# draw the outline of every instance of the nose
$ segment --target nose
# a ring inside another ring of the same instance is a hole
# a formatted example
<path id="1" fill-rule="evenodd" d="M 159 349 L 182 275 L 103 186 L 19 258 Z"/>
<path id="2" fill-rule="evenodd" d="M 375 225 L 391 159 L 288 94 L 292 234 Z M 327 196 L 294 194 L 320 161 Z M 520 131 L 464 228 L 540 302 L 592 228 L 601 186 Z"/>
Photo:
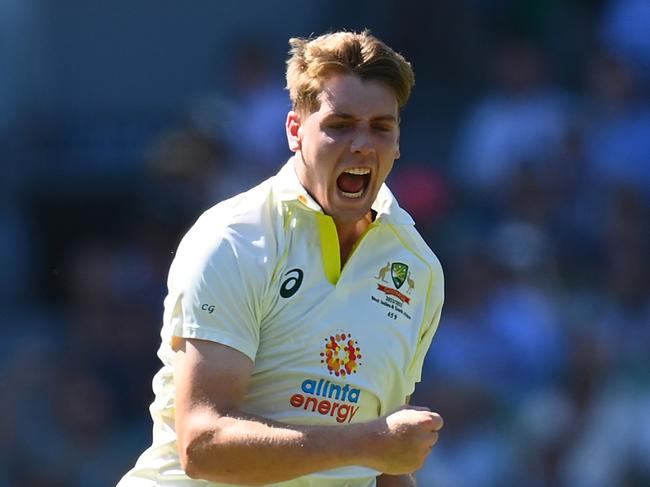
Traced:
<path id="1" fill-rule="evenodd" d="M 355 133 L 351 143 L 350 148 L 351 152 L 360 154 L 365 156 L 371 154 L 374 150 L 374 146 L 372 142 L 372 138 L 368 131 L 363 129 L 358 129 Z"/>

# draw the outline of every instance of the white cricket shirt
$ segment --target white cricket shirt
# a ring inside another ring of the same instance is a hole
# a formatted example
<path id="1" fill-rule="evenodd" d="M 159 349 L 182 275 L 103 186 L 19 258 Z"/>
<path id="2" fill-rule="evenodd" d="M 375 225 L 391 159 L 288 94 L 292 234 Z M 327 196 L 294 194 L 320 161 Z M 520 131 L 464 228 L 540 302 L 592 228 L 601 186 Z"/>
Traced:
<path id="1" fill-rule="evenodd" d="M 438 324 L 443 300 L 443 274 L 437 258 L 415 230 L 413 220 L 397 203 L 387 187 L 383 185 L 373 206 L 377 216 L 341 270 L 336 226 L 301 185 L 290 161 L 273 177 L 253 189 L 218 204 L 204 213 L 182 240 L 170 270 L 159 353 L 163 366 L 153 379 L 155 399 L 150 408 L 154 424 L 152 446 L 143 453 L 132 470 L 122 480 L 118 487 L 172 486 L 177 487 L 228 485 L 193 480 L 184 475 L 179 463 L 174 426 L 174 394 L 171 341 L 172 335 L 215 341 L 241 351 L 255 362 L 249 390 L 241 407 L 246 412 L 295 425 L 335 425 L 370 421 L 401 407 L 419 380 L 424 357 Z M 363 467 L 346 467 L 318 473 L 272 485 L 286 487 L 372 487 L 379 472 Z"/>

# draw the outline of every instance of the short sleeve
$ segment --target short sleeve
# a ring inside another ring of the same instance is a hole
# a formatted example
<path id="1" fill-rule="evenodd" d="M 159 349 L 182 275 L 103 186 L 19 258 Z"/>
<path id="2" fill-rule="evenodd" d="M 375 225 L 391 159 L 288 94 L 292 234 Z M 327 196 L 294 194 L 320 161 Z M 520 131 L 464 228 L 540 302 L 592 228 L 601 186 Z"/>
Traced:
<path id="1" fill-rule="evenodd" d="M 210 228 L 199 221 L 188 233 L 181 243 L 170 270 L 168 282 L 169 293 L 165 300 L 163 340 L 171 340 L 172 336 L 202 339 L 221 343 L 242 352 L 254 362 L 259 342 L 259 306 L 264 278 L 263 267 L 256 254 L 260 249 L 247 243 L 249 239 L 227 226 L 216 229 Z"/>
<path id="2" fill-rule="evenodd" d="M 423 328 L 415 353 L 408 370 L 411 387 L 407 395 L 412 394 L 415 388 L 415 384 L 421 381 L 421 375 L 424 361 L 438 327 L 441 315 L 444 298 L 443 279 L 442 270 L 438 263 L 437 271 L 434 275 L 434 284 L 431 299 L 431 306 L 432 312 L 431 317 Z"/>

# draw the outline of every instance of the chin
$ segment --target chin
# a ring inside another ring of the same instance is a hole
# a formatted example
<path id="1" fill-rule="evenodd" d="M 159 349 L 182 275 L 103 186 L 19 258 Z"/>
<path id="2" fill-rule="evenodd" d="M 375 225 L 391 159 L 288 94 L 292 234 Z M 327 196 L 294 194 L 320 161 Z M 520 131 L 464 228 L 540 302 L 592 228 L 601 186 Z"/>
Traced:
<path id="1" fill-rule="evenodd" d="M 366 216 L 371 209 L 372 204 L 376 197 L 371 188 L 366 188 L 365 192 L 358 198 L 349 198 L 345 196 L 338 191 L 331 196 L 326 209 L 324 206 L 323 208 L 325 212 L 339 222 L 353 223 L 362 219 Z"/>
<path id="2" fill-rule="evenodd" d="M 371 205 L 364 204 L 359 206 L 354 207 L 344 207 L 338 206 L 332 209 L 327 213 L 331 216 L 336 220 L 341 222 L 352 223 L 356 222 L 364 218 L 368 213 L 371 209 Z"/>

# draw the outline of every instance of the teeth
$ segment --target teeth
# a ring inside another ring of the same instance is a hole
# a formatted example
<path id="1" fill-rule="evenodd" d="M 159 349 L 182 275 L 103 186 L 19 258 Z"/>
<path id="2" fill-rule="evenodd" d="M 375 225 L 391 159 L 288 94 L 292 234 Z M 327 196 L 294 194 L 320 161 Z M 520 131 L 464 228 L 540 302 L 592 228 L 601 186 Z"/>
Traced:
<path id="1" fill-rule="evenodd" d="M 359 198 L 361 197 L 364 191 L 365 190 L 362 190 L 356 193 L 352 193 L 342 192 L 342 193 L 345 197 L 354 199 Z"/>
<path id="2" fill-rule="evenodd" d="M 352 168 L 345 171 L 347 173 L 355 175 L 365 175 L 370 173 L 370 169 L 366 168 Z"/>

